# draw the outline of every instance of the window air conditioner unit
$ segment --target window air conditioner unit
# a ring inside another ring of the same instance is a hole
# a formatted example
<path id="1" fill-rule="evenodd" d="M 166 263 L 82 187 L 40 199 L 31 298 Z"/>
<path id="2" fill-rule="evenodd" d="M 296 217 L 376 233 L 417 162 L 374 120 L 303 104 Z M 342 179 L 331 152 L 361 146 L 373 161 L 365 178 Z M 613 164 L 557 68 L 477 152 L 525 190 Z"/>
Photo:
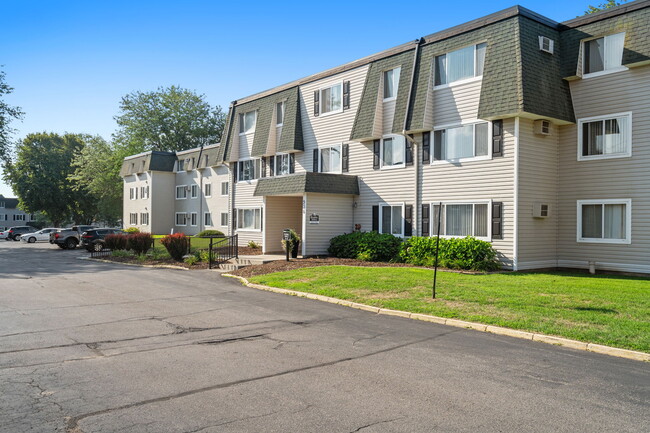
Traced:
<path id="1" fill-rule="evenodd" d="M 549 120 L 539 119 L 541 120 L 536 120 L 534 123 L 534 133 L 538 135 L 550 135 L 551 133 L 551 123 Z"/>
<path id="2" fill-rule="evenodd" d="M 536 218 L 547 218 L 549 215 L 549 205 L 544 203 L 533 203 L 533 217 Z"/>
<path id="3" fill-rule="evenodd" d="M 554 52 L 554 40 L 544 36 L 539 36 L 539 49 L 544 52 L 551 54 L 555 53 Z"/>

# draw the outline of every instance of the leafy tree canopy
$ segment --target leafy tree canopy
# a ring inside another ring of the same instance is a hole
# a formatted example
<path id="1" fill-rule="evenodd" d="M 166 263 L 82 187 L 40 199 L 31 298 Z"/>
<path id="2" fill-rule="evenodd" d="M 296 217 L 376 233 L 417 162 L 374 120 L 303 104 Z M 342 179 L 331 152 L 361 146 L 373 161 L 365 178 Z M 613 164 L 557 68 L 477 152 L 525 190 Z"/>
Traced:
<path id="1" fill-rule="evenodd" d="M 129 148 L 131 154 L 149 150 L 172 151 L 183 150 L 219 142 L 225 121 L 225 115 L 219 106 L 211 107 L 203 95 L 198 95 L 192 91 L 174 86 L 149 92 L 133 92 L 123 97 L 120 104 L 120 113 L 115 118 L 119 129 L 114 135 L 114 139 L 120 146 Z"/>
<path id="2" fill-rule="evenodd" d="M 24 114 L 19 107 L 14 107 L 9 105 L 3 101 L 3 96 L 12 93 L 13 89 L 5 81 L 5 73 L 0 70 L 0 158 L 5 159 L 9 158 L 11 136 L 14 131 L 10 126 L 11 120 L 21 120 Z"/>
<path id="3" fill-rule="evenodd" d="M 618 6 L 626 2 L 628 0 L 615 1 L 617 0 L 608 0 L 607 2 L 599 4 L 600 5 L 595 6 L 589 5 L 587 10 L 585 11 L 585 15 L 590 14 L 592 14 L 598 12 Z"/>

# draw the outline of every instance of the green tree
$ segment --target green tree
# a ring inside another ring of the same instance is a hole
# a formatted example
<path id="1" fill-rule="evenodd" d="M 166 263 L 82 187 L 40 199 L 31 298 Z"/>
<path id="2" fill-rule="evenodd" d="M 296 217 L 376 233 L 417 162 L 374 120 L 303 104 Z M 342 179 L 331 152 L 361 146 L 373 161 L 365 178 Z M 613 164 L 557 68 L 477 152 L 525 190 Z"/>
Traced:
<path id="1" fill-rule="evenodd" d="M 30 213 L 41 211 L 56 227 L 71 219 L 78 223 L 86 223 L 92 221 L 96 213 L 96 201 L 88 190 L 75 190 L 74 182 L 70 178 L 74 170 L 72 162 L 75 157 L 84 147 L 83 136 L 71 134 L 61 135 L 44 132 L 27 135 L 16 147 L 15 159 L 6 161 L 4 177 L 18 196 L 21 208 Z"/>
<path id="2" fill-rule="evenodd" d="M 0 70 L 0 157 L 4 160 L 9 159 L 11 137 L 15 130 L 9 126 L 12 120 L 21 120 L 24 114 L 19 107 L 10 106 L 10 105 L 3 101 L 3 96 L 13 92 L 13 88 L 6 84 L 5 79 L 5 73 Z"/>
<path id="3" fill-rule="evenodd" d="M 99 136 L 84 136 L 85 146 L 76 156 L 73 161 L 74 172 L 70 177 L 76 191 L 89 192 L 95 200 L 98 219 L 114 226 L 122 218 L 122 180 L 119 175 L 120 168 L 124 157 L 130 155 L 128 147 L 116 147 Z"/>
<path id="4" fill-rule="evenodd" d="M 628 0 L 615 1 L 617 0 L 609 0 L 605 3 L 602 3 L 597 6 L 588 5 L 588 10 L 585 11 L 585 15 L 590 14 L 592 14 L 598 12 L 618 6 L 626 2 Z"/>
<path id="5" fill-rule="evenodd" d="M 129 148 L 132 154 L 148 150 L 171 151 L 183 150 L 219 142 L 225 122 L 225 115 L 219 106 L 211 107 L 203 95 L 198 95 L 192 91 L 174 86 L 149 92 L 133 92 L 123 97 L 120 104 L 120 112 L 115 118 L 119 129 L 114 135 L 114 140 L 120 147 Z"/>

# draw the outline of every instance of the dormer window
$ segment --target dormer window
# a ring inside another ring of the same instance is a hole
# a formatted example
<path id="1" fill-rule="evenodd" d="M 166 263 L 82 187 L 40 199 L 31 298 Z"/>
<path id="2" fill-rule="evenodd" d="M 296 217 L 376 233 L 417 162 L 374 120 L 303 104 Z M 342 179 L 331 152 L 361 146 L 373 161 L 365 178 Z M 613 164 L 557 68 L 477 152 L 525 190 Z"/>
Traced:
<path id="1" fill-rule="evenodd" d="M 482 43 L 467 47 L 435 57 L 435 85 L 440 86 L 462 81 L 469 80 L 473 78 L 482 76 L 487 43 Z"/>
<path id="2" fill-rule="evenodd" d="M 330 113 L 341 112 L 343 107 L 342 102 L 342 82 L 329 87 L 320 90 L 320 113 L 324 115 Z"/>
<path id="3" fill-rule="evenodd" d="M 180 172 L 184 170 L 184 160 L 181 159 L 177 161 L 177 172 Z"/>
<path id="4" fill-rule="evenodd" d="M 624 46 L 625 32 L 594 39 L 583 42 L 583 74 L 587 75 L 607 71 L 615 71 L 625 69 L 622 65 L 622 58 Z"/>
<path id="5" fill-rule="evenodd" d="M 256 119 L 256 111 L 250 111 L 250 112 L 239 114 L 239 134 L 246 134 L 251 133 L 255 131 Z"/>
<path id="6" fill-rule="evenodd" d="M 276 126 L 282 126 L 283 124 L 285 106 L 285 102 L 280 102 L 276 104 Z"/>
<path id="7" fill-rule="evenodd" d="M 390 70 L 384 71 L 383 76 L 383 83 L 384 91 L 383 93 L 384 101 L 392 100 L 396 98 L 398 89 L 401 68 L 398 67 Z"/>

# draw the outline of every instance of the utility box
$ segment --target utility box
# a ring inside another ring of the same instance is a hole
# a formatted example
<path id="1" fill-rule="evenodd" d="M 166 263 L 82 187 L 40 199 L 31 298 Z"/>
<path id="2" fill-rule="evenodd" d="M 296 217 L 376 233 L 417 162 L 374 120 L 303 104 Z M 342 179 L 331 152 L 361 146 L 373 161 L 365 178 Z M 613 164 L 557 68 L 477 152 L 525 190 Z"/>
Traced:
<path id="1" fill-rule="evenodd" d="M 534 203 L 533 204 L 533 217 L 536 218 L 547 218 L 549 215 L 549 205 L 544 203 L 538 202 Z"/>
<path id="2" fill-rule="evenodd" d="M 534 133 L 538 135 L 542 135 L 546 136 L 551 134 L 551 122 L 548 120 L 543 119 L 539 119 L 534 121 Z"/>

